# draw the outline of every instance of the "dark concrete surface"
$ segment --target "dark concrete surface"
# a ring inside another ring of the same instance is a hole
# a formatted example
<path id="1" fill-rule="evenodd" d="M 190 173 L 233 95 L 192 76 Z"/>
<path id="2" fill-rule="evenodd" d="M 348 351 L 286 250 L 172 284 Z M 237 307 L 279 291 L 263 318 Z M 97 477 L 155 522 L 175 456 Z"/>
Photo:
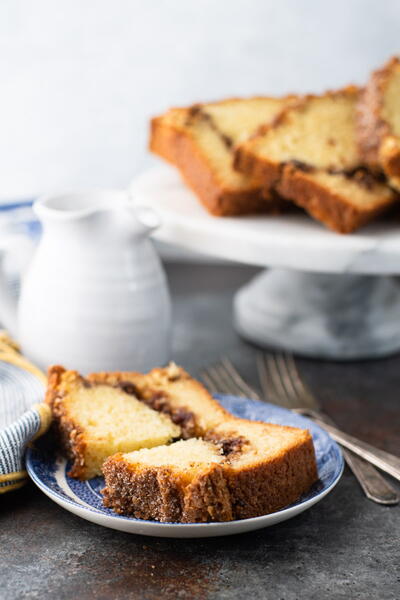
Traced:
<path id="1" fill-rule="evenodd" d="M 0 497 L 0 600 L 37 598 L 42 600 L 93 599 L 108 600 L 138 598 L 145 600 L 205 599 L 342 600 L 398 600 L 400 596 L 400 507 L 381 507 L 365 499 L 353 476 L 346 470 L 337 488 L 319 504 L 294 519 L 260 531 L 231 537 L 200 540 L 171 540 L 135 536 L 103 528 L 78 518 L 60 508 L 30 484 L 20 491 Z M 255 350 L 237 337 L 231 326 L 233 292 L 257 271 L 249 268 L 230 266 L 169 265 L 168 271 L 174 302 L 174 359 L 194 373 L 226 353 L 250 382 L 256 385 Z M 400 454 L 400 356 L 372 362 L 339 363 L 298 360 L 301 372 L 326 409 L 344 429 L 389 451 Z"/>

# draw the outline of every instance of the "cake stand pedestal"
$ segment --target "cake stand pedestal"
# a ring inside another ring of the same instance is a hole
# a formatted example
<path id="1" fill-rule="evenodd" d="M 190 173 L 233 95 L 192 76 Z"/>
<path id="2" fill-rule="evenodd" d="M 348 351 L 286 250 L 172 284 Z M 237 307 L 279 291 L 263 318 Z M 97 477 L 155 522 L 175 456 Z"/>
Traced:
<path id="1" fill-rule="evenodd" d="M 235 295 L 234 303 L 235 326 L 242 336 L 262 346 L 273 346 L 306 356 L 345 360 L 377 357 L 390 354 L 400 349 L 400 286 L 394 278 L 363 275 L 310 273 L 277 268 L 261 273 Z"/>
<path id="2" fill-rule="evenodd" d="M 400 350 L 400 285 L 395 275 L 400 272 L 400 222 L 380 222 L 372 224 L 358 233 L 344 236 L 329 231 L 303 214 L 230 218 L 214 218 L 203 209 L 194 195 L 182 182 L 175 170 L 167 167 L 157 167 L 136 178 L 130 187 L 135 204 L 150 206 L 160 214 L 164 223 L 155 236 L 159 239 L 185 249 L 248 264 L 269 267 L 237 292 L 234 299 L 234 325 L 241 336 L 263 347 L 276 347 L 309 357 L 345 360 L 373 358 L 388 355 Z"/>

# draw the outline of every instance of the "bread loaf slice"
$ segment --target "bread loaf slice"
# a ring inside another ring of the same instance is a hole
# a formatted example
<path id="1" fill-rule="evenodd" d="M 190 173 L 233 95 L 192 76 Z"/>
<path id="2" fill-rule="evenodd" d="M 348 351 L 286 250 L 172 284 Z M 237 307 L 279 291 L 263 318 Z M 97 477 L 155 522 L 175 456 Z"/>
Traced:
<path id="1" fill-rule="evenodd" d="M 206 432 L 231 416 L 210 394 L 202 384 L 193 378 L 181 367 L 171 362 L 166 368 L 156 368 L 145 374 L 133 372 L 98 373 L 88 375 L 88 381 L 95 385 L 107 384 L 117 388 L 120 387 L 132 394 L 153 409 L 168 415 L 174 423 L 178 424 L 183 438 L 198 437 L 204 436 Z"/>
<path id="2" fill-rule="evenodd" d="M 103 470 L 105 481 L 105 487 L 102 491 L 104 505 L 118 513 L 142 519 L 166 522 L 186 522 L 227 521 L 233 518 L 229 495 L 221 466 L 224 459 L 219 445 L 199 439 L 194 438 L 189 440 L 183 440 L 161 448 L 114 455 L 104 463 Z"/>
<path id="3" fill-rule="evenodd" d="M 69 476 L 86 479 L 99 475 L 103 471 L 105 477 L 104 504 L 117 512 L 142 518 L 181 522 L 225 521 L 256 516 L 277 510 L 297 500 L 302 493 L 306 492 L 318 476 L 312 439 L 308 431 L 236 418 L 223 408 L 201 385 L 174 363 L 167 367 L 154 369 L 149 373 L 98 373 L 83 377 L 75 371 L 68 371 L 59 366 L 50 368 L 46 400 L 52 410 L 54 426 L 63 450 L 73 462 Z M 186 438 L 175 443 L 178 437 Z"/>
<path id="4" fill-rule="evenodd" d="M 390 185 L 400 190 L 400 57 L 393 57 L 380 69 L 372 73 L 369 81 L 364 91 L 361 95 L 357 112 L 358 136 L 361 154 L 366 162 L 373 169 L 383 169 L 389 180 Z"/>
<path id="5" fill-rule="evenodd" d="M 257 134 L 237 147 L 235 154 L 235 166 L 237 170 L 263 182 L 268 195 L 273 190 L 302 207 L 312 216 L 334 230 L 343 233 L 351 232 L 387 209 L 396 202 L 397 196 L 379 177 L 372 174 L 364 166 L 360 158 L 356 136 L 355 113 L 360 91 L 356 86 L 351 86 L 319 96 L 307 96 L 282 111 L 273 122 L 261 128 Z"/>
<path id="6" fill-rule="evenodd" d="M 115 455 L 107 459 L 103 467 L 105 486 L 103 493 L 105 505 L 118 513 L 134 516 L 138 518 L 183 523 L 233 520 L 254 517 L 276 511 L 294 502 L 311 487 L 318 477 L 313 444 L 310 434 L 304 430 L 238 419 L 231 417 L 208 433 L 205 439 L 194 439 L 179 441 L 168 446 Z"/>
<path id="7" fill-rule="evenodd" d="M 52 411 L 54 427 L 63 450 L 72 463 L 69 475 L 79 479 L 89 479 L 101 474 L 101 467 L 107 457 L 120 451 L 127 452 L 143 448 L 148 448 L 166 443 L 181 436 L 181 429 L 169 416 L 152 409 L 138 399 L 129 387 L 109 385 L 107 382 L 93 383 L 80 375 L 75 371 L 68 371 L 60 366 L 50 367 L 46 400 Z"/>
<path id="8" fill-rule="evenodd" d="M 83 377 L 75 371 L 69 371 L 60 366 L 49 368 L 46 400 L 52 410 L 54 427 L 64 453 L 72 462 L 69 476 L 81 479 L 87 479 L 101 474 L 101 466 L 107 457 L 119 451 L 124 452 L 165 444 L 178 437 L 186 438 L 200 436 L 213 427 L 230 417 L 229 413 L 217 402 L 199 382 L 195 380 L 183 369 L 172 363 L 167 367 L 154 369 L 146 374 L 133 372 L 97 373 Z"/>
<path id="9" fill-rule="evenodd" d="M 193 190 L 207 210 L 215 216 L 228 216 L 278 212 L 285 207 L 286 203 L 275 194 L 262 194 L 259 183 L 255 177 L 236 172 L 232 165 L 234 147 L 255 132 L 260 125 L 273 119 L 280 110 L 294 100 L 294 97 L 277 98 L 263 97 L 255 97 L 247 99 L 230 99 L 213 103 L 197 104 L 187 108 L 170 109 L 166 114 L 152 119 L 149 147 L 151 151 L 160 156 L 177 167 L 188 186 Z"/>

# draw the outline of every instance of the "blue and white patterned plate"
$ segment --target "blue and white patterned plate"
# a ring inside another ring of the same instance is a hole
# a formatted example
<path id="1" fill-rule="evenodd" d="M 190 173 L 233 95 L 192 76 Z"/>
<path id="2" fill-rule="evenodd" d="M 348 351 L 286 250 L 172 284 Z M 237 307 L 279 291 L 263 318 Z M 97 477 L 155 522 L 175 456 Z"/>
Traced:
<path id="1" fill-rule="evenodd" d="M 84 483 L 70 478 L 66 474 L 69 468 L 65 459 L 58 458 L 44 449 L 36 448 L 28 449 L 26 462 L 29 475 L 39 488 L 54 501 L 69 511 L 83 518 L 103 526 L 131 533 L 153 536 L 184 538 L 209 537 L 235 534 L 263 528 L 291 518 L 309 508 L 330 492 L 340 479 L 343 471 L 343 459 L 340 449 L 325 431 L 309 420 L 277 406 L 258 401 L 220 394 L 217 397 L 226 409 L 239 417 L 308 429 L 312 434 L 316 453 L 319 477 L 319 481 L 299 501 L 288 507 L 274 513 L 259 517 L 229 522 L 194 524 L 161 523 L 136 519 L 117 515 L 103 506 L 100 491 L 105 483 L 100 476 Z"/>

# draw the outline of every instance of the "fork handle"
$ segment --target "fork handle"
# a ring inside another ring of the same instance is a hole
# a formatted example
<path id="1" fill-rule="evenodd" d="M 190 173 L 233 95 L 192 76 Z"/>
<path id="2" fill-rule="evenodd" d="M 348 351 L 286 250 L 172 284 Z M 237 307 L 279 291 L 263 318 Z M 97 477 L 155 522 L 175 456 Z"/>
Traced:
<path id="1" fill-rule="evenodd" d="M 354 452 L 342 447 L 343 456 L 348 466 L 359 483 L 367 498 L 379 504 L 388 505 L 394 505 L 399 503 L 400 498 L 397 492 L 393 487 L 380 473 L 371 463 L 353 453 Z M 322 412 L 318 412 L 318 418 L 326 424 L 334 426 L 335 424 L 330 417 Z"/>
<path id="2" fill-rule="evenodd" d="M 343 446 L 387 473 L 399 481 L 400 481 L 400 458 L 394 455 L 379 449 L 340 430 L 327 423 L 323 422 L 317 412 L 309 410 L 300 410 L 301 413 L 312 417 L 314 421 L 327 431 L 333 438 Z"/>
<path id="3" fill-rule="evenodd" d="M 348 466 L 356 478 L 367 497 L 371 500 L 379 504 L 388 505 L 394 505 L 399 503 L 400 499 L 399 495 L 389 482 L 387 481 L 371 463 L 353 453 L 353 452 L 345 448 L 342 448 L 343 455 Z"/>

